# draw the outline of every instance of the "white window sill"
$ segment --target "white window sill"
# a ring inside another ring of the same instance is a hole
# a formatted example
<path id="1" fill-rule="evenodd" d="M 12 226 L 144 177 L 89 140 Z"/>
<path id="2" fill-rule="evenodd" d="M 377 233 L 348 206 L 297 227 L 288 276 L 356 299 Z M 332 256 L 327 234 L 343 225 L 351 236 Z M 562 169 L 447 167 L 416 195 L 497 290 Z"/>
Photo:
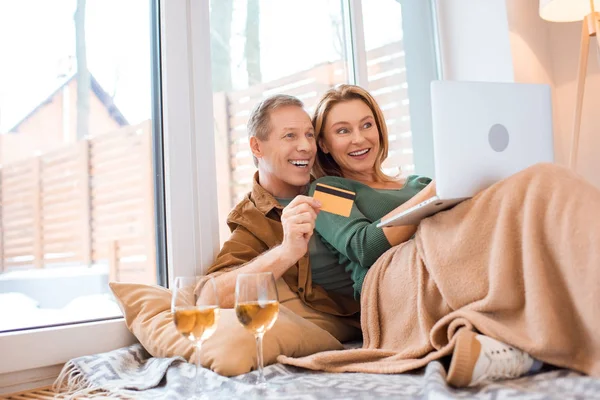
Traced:
<path id="1" fill-rule="evenodd" d="M 127 329 L 124 318 L 112 320 L 77 324 L 67 326 L 38 329 L 0 334 L 0 395 L 26 389 L 32 383 L 31 387 L 42 386 L 42 382 L 54 379 L 58 374 L 62 365 L 72 358 L 105 352 L 130 345 L 136 342 L 135 337 Z"/>

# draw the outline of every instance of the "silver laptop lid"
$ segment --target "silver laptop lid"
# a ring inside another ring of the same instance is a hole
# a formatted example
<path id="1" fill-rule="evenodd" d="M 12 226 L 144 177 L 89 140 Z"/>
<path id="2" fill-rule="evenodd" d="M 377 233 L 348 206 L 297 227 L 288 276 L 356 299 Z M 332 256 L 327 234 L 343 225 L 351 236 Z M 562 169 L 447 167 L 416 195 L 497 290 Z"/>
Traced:
<path id="1" fill-rule="evenodd" d="M 541 162 L 550 162 L 554 160 L 553 144 L 551 91 L 549 85 L 505 83 L 435 81 L 431 83 L 434 154 L 436 187 L 439 198 L 446 199 L 470 197 L 494 183 L 534 164 Z"/>

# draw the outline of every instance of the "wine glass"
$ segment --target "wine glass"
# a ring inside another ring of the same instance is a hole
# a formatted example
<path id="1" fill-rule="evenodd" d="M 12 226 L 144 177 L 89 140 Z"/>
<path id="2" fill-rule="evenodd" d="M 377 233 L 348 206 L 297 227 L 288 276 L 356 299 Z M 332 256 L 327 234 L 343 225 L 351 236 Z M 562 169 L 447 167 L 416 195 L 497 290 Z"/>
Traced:
<path id="1" fill-rule="evenodd" d="M 240 323 L 255 336 L 257 351 L 257 360 L 259 375 L 257 379 L 257 384 L 264 389 L 266 385 L 263 368 L 263 351 L 262 344 L 264 335 L 273 325 L 278 317 L 279 307 L 278 294 L 273 274 L 270 271 L 265 273 L 239 274 L 236 281 L 235 300 L 235 305 L 236 315 Z"/>
<path id="2" fill-rule="evenodd" d="M 173 314 L 173 318 L 177 331 L 187 339 L 191 341 L 195 347 L 196 357 L 196 380 L 195 393 L 199 393 L 199 375 L 201 366 L 200 361 L 200 350 L 203 342 L 211 336 L 216 330 L 219 318 L 219 304 L 217 291 L 215 281 L 213 277 L 202 277 L 188 276 L 186 277 L 176 277 L 173 285 L 171 310 Z M 201 280 L 205 283 L 197 291 L 196 289 Z"/>

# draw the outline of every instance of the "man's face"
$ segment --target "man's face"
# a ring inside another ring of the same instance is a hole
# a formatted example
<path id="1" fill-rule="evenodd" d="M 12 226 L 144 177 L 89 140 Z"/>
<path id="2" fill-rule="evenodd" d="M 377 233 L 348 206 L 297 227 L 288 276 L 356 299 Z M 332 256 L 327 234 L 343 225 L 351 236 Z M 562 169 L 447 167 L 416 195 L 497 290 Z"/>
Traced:
<path id="1" fill-rule="evenodd" d="M 310 181 L 310 173 L 316 156 L 316 144 L 314 130 L 309 115 L 301 108 L 297 106 L 282 106 L 270 112 L 270 124 L 271 130 L 266 141 L 252 137 L 250 142 L 253 153 L 258 158 L 258 163 L 260 184 L 268 191 L 276 197 L 291 198 L 301 193 Z"/>

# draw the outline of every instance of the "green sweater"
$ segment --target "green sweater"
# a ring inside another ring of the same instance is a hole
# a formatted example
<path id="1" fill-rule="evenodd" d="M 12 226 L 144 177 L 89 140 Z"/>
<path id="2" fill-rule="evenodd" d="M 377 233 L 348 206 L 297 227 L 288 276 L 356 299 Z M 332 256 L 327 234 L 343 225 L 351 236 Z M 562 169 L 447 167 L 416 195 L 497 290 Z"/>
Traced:
<path id="1" fill-rule="evenodd" d="M 382 217 L 411 198 L 430 183 L 431 179 L 416 175 L 411 175 L 407 179 L 404 187 L 396 190 L 374 189 L 357 181 L 336 177 L 324 177 L 312 182 L 308 195 L 313 196 L 316 184 L 320 183 L 355 192 L 356 196 L 349 218 L 326 212 L 319 213 L 316 222 L 316 231 L 320 238 L 337 257 L 339 262 L 350 275 L 352 279 L 355 298 L 359 298 L 364 278 L 368 270 L 381 255 L 391 247 L 381 228 L 375 227 Z"/>

